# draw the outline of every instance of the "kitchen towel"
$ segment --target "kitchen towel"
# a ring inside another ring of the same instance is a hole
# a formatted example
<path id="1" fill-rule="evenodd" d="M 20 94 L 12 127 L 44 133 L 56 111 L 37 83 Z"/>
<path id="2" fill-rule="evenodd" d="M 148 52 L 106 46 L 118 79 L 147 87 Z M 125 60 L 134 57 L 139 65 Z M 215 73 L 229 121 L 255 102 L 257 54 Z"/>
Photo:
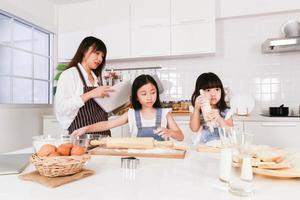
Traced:
<path id="1" fill-rule="evenodd" d="M 94 171 L 86 169 L 83 169 L 83 170 L 75 174 L 67 176 L 59 177 L 52 177 L 52 178 L 40 175 L 38 171 L 34 171 L 29 173 L 19 175 L 19 177 L 21 180 L 37 182 L 38 183 L 51 188 L 54 188 L 67 183 L 71 182 L 90 176 L 94 174 Z"/>

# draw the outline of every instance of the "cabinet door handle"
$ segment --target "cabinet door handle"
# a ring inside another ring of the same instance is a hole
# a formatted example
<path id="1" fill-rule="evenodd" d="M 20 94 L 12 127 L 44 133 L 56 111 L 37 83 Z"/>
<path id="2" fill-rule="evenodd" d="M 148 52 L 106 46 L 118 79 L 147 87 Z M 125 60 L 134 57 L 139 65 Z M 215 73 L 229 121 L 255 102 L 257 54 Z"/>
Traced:
<path id="1" fill-rule="evenodd" d="M 200 19 L 187 20 L 183 20 L 178 23 L 181 24 L 191 24 L 202 23 L 208 20 L 204 18 L 202 18 Z"/>
<path id="2" fill-rule="evenodd" d="M 160 54 L 154 53 L 152 54 L 138 54 L 137 57 L 151 57 L 158 56 L 156 57 L 160 56 L 163 56 L 167 54 Z"/>
<path id="3" fill-rule="evenodd" d="M 154 28 L 163 27 L 163 24 L 150 24 L 146 25 L 140 25 L 139 28 Z"/>
<path id="4" fill-rule="evenodd" d="M 271 127 L 269 126 L 276 127 L 295 127 L 298 125 L 295 123 L 261 123 L 262 126 Z"/>

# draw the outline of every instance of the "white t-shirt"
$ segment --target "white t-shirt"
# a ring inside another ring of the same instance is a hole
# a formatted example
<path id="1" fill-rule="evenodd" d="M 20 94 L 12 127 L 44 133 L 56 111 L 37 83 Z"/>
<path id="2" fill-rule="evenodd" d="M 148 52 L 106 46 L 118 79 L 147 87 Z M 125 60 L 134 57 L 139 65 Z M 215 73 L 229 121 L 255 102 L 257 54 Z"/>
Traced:
<path id="1" fill-rule="evenodd" d="M 128 119 L 129 129 L 132 137 L 136 137 L 138 132 L 137 125 L 136 126 L 135 110 L 133 109 L 129 109 L 128 112 Z M 161 128 L 162 127 L 166 128 L 167 126 L 167 114 L 172 110 L 168 108 L 162 108 L 161 124 Z M 143 127 L 154 127 L 155 125 L 155 118 L 148 120 L 150 119 L 144 119 L 142 115 L 141 116 L 141 123 Z"/>
<path id="2" fill-rule="evenodd" d="M 59 122 L 64 129 L 68 129 L 68 128 L 76 117 L 79 110 L 84 104 L 84 103 L 80 96 L 83 94 L 83 88 L 84 86 L 81 79 L 78 71 L 75 66 L 68 69 L 62 72 L 57 84 L 57 89 L 56 91 L 54 105 L 56 117 Z M 98 84 L 98 80 L 96 76 L 92 71 L 91 73 L 94 79 L 94 83 L 89 82 L 87 73 L 80 63 L 78 64 L 79 68 L 82 73 L 84 78 L 87 86 L 94 87 L 100 86 Z"/>

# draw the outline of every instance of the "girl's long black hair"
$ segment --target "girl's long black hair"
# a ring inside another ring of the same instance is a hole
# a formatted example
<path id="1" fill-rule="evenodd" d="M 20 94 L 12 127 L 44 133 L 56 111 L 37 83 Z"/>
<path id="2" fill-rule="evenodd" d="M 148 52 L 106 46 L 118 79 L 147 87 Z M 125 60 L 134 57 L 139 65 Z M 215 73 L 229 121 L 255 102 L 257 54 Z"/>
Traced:
<path id="1" fill-rule="evenodd" d="M 200 75 L 197 79 L 195 86 L 195 89 L 191 98 L 192 105 L 195 106 L 195 102 L 196 98 L 200 95 L 200 89 L 207 90 L 205 89 L 216 88 L 220 88 L 221 90 L 221 97 L 218 103 L 217 102 L 217 107 L 220 111 L 224 111 L 225 109 L 229 108 L 225 101 L 225 93 L 222 82 L 221 81 L 219 77 L 215 74 L 211 72 L 207 72 L 209 73 L 204 73 Z"/>
<path id="2" fill-rule="evenodd" d="M 105 44 L 104 43 L 104 42 L 97 38 L 90 36 L 85 38 L 84 38 L 80 44 L 74 56 L 70 62 L 67 67 L 67 69 L 75 66 L 79 63 L 81 63 L 85 53 L 89 50 L 90 46 L 91 47 L 93 48 L 93 52 L 99 51 L 103 53 L 104 56 L 103 57 L 102 63 L 95 69 L 93 71 L 98 78 L 99 76 L 101 80 L 102 73 L 102 69 L 103 70 L 106 63 L 106 59 L 107 49 Z"/>
<path id="3" fill-rule="evenodd" d="M 158 91 L 158 87 L 156 82 L 152 76 L 144 74 L 140 75 L 134 80 L 134 81 L 132 85 L 131 98 L 131 103 L 134 109 L 136 110 L 140 110 L 142 107 L 142 106 L 138 100 L 137 93 L 138 89 L 145 85 L 149 83 L 153 84 L 155 86 L 156 90 L 157 97 L 155 102 L 153 106 L 155 108 L 161 108 L 161 104 Z"/>

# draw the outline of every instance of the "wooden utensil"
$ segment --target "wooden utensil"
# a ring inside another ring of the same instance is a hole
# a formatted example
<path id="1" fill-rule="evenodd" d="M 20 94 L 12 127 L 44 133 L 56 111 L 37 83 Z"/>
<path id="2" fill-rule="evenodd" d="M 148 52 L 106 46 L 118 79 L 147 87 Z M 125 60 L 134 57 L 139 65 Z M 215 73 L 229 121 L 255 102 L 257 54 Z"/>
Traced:
<path id="1" fill-rule="evenodd" d="M 155 147 L 165 147 L 172 148 L 174 145 L 175 144 L 171 141 L 157 141 L 152 138 L 142 137 L 144 138 L 125 137 L 123 138 L 105 138 L 98 140 L 93 140 L 89 143 L 93 146 L 99 146 L 97 145 L 103 146 L 107 148 L 117 148 L 121 149 L 125 148 L 140 149 L 151 149 Z"/>

